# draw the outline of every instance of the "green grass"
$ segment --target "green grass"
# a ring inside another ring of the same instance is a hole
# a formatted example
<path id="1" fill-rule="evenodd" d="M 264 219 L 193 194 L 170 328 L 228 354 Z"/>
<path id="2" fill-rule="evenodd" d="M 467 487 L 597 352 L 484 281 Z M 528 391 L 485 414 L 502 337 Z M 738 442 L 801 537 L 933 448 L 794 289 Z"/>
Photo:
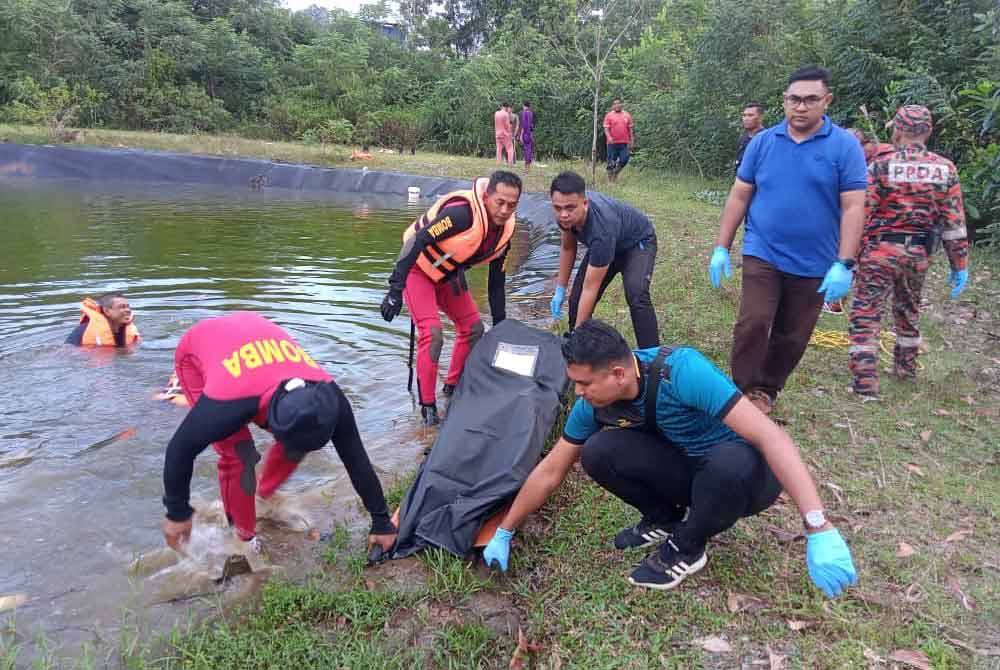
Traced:
<path id="1" fill-rule="evenodd" d="M 636 518 L 634 512 L 576 472 L 516 537 L 510 574 L 490 576 L 441 552 L 426 552 L 416 564 L 424 578 L 417 589 L 373 588 L 371 571 L 362 568 L 363 540 L 339 529 L 326 551 L 326 567 L 306 584 L 270 583 L 254 608 L 224 616 L 149 646 L 162 654 L 131 647 L 123 667 L 250 668 L 282 667 L 415 668 L 505 668 L 514 650 L 517 632 L 495 630 L 476 607 L 491 597 L 513 610 L 528 637 L 543 644 L 533 668 L 722 668 L 767 666 L 768 650 L 786 657 L 785 668 L 866 668 L 900 648 L 924 652 L 935 669 L 1000 668 L 1000 480 L 998 412 L 1000 405 L 1000 253 L 974 248 L 970 288 L 959 302 L 946 300 L 947 263 L 936 257 L 924 292 L 931 305 L 921 322 L 930 349 L 916 383 L 900 383 L 883 376 L 883 401 L 862 406 L 848 392 L 847 350 L 811 347 L 781 397 L 775 414 L 799 445 L 833 517 L 853 550 L 861 583 L 838 600 L 827 600 L 808 582 L 801 539 L 781 541 L 774 529 L 797 532 L 801 525 L 793 505 L 786 501 L 722 534 L 710 544 L 708 567 L 671 594 L 632 589 L 624 578 L 644 553 L 613 551 L 609 538 Z M 618 185 L 597 187 L 637 205 L 652 216 L 659 232 L 659 253 L 652 290 L 665 343 L 696 345 L 725 369 L 739 297 L 738 276 L 717 291 L 709 286 L 706 269 L 720 210 L 697 193 L 720 187 L 688 176 L 628 169 Z M 220 138 L 194 138 L 87 131 L 87 140 L 177 150 L 207 149 L 331 164 L 345 163 L 346 150 L 332 148 L 321 162 L 317 148 Z M 457 176 L 484 174 L 494 167 L 492 161 L 430 154 L 380 157 L 374 168 Z M 597 312 L 631 336 L 631 325 L 619 282 L 614 283 Z M 26 662 L 33 641 L 20 640 L 21 650 L 0 649 L 0 669 Z M 543 191 L 556 169 L 585 166 L 560 164 L 532 173 L 528 187 Z M 732 647 L 727 653 L 708 653 L 696 640 L 719 635 Z M 757 598 L 752 610 L 731 612 L 727 603 L 737 595 Z M 846 318 L 823 316 L 820 329 L 845 331 Z M 387 489 L 395 506 L 410 482 L 402 477 Z M 0 126 L 0 137 L 24 140 L 27 132 Z M 909 558 L 896 556 L 902 542 L 916 550 Z M 947 541 L 960 528 L 973 531 Z M 956 587 L 970 599 L 965 607 Z"/>

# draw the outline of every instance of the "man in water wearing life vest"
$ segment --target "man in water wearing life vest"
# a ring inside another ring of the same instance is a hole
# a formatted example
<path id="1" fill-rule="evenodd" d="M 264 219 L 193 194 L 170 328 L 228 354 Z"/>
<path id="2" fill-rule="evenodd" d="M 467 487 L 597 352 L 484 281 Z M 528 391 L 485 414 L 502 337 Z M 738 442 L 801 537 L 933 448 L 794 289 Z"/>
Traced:
<path id="1" fill-rule="evenodd" d="M 443 311 L 456 326 L 456 340 L 443 390 L 446 397 L 453 393 L 471 348 L 483 333 L 483 326 L 476 303 L 470 295 L 464 275 L 466 268 L 489 262 L 488 297 L 494 326 L 505 318 L 505 259 L 516 227 L 515 212 L 522 188 L 519 176 L 507 171 L 496 171 L 488 178 L 476 179 L 471 190 L 453 192 L 442 197 L 405 231 L 403 247 L 388 282 L 390 287 L 381 305 L 381 314 L 386 321 L 391 321 L 400 313 L 404 299 L 418 330 L 417 379 L 422 418 L 425 425 L 436 425 L 439 421 L 436 404 L 436 386 L 439 358 L 444 343 L 439 310 Z"/>
<path id="2" fill-rule="evenodd" d="M 507 570 L 512 533 L 561 484 L 576 461 L 602 487 L 642 513 L 641 522 L 616 534 L 613 545 L 620 550 L 663 544 L 633 570 L 628 580 L 632 585 L 660 590 L 671 590 L 707 564 L 707 542 L 745 517 L 756 515 L 771 506 L 784 488 L 801 512 L 806 534 L 806 561 L 810 578 L 830 598 L 856 582 L 856 573 L 848 545 L 825 516 L 822 503 L 813 480 L 791 438 L 744 397 L 732 381 L 696 349 L 689 347 L 656 347 L 632 351 L 620 333 L 605 323 L 592 319 L 579 326 L 562 345 L 568 373 L 579 397 L 566 422 L 561 439 L 532 471 L 484 552 L 485 562 Z"/>
<path id="3" fill-rule="evenodd" d="M 397 530 L 391 523 L 383 491 L 365 451 L 349 401 L 336 383 L 285 330 L 254 312 L 239 312 L 198 322 L 183 335 L 175 353 L 175 371 L 191 409 L 168 443 L 164 467 L 166 519 L 162 529 L 168 545 L 179 551 L 191 535 L 193 510 L 189 503 L 190 485 L 195 457 L 211 443 L 219 455 L 218 476 L 224 510 L 239 539 L 248 543 L 248 549 L 257 553 L 255 494 L 267 500 L 290 475 L 308 452 L 319 450 L 331 440 L 354 486 L 373 520 L 369 542 L 387 550 L 394 544 Z M 277 440 L 268 451 L 260 478 L 255 476 L 255 466 L 260 459 L 248 427 L 250 421 L 272 433 Z"/>
<path id="4" fill-rule="evenodd" d="M 133 315 L 128 301 L 122 293 L 115 292 L 102 295 L 96 301 L 86 297 L 81 304 L 80 322 L 67 339 L 66 343 L 78 346 L 97 346 L 124 347 L 137 343 L 140 339 L 139 333 L 133 322 Z"/>

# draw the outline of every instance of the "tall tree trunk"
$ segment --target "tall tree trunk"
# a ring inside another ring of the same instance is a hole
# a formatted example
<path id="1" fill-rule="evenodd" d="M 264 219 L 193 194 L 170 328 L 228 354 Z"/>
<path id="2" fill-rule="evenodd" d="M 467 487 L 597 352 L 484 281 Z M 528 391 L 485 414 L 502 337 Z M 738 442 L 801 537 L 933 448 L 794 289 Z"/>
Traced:
<path id="1" fill-rule="evenodd" d="M 591 155 L 592 177 L 592 186 L 596 179 L 596 167 L 599 119 L 599 110 L 600 88 L 602 76 L 602 67 L 599 63 L 596 70 L 593 103 L 593 114 L 592 151 Z"/>

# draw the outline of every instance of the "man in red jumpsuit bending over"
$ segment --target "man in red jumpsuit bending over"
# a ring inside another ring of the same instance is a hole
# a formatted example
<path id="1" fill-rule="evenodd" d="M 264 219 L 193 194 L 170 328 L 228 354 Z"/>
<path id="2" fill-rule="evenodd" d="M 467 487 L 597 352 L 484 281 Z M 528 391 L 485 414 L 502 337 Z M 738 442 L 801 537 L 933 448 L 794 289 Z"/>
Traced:
<path id="1" fill-rule="evenodd" d="M 392 321 L 401 311 L 404 300 L 419 333 L 417 363 L 416 367 L 422 418 L 425 426 L 439 423 L 436 402 L 436 387 L 439 358 L 443 344 L 443 333 L 439 310 L 445 312 L 455 325 L 456 339 L 443 389 L 445 396 L 451 396 L 457 384 L 469 352 L 484 331 L 477 306 L 470 294 L 464 275 L 466 269 L 485 263 L 489 264 L 488 293 L 493 325 L 505 319 L 505 261 L 516 226 L 515 211 L 522 191 L 522 182 L 518 176 L 508 171 L 496 171 L 490 177 L 474 180 L 472 189 L 452 192 L 442 197 L 404 232 L 403 247 L 389 280 L 389 290 L 381 305 L 381 314 L 386 321 Z"/>
<path id="2" fill-rule="evenodd" d="M 164 502 L 167 512 L 162 531 L 169 546 L 180 551 L 191 535 L 193 509 L 189 503 L 190 485 L 195 457 L 211 443 L 219 455 L 218 470 L 221 495 L 227 517 L 235 532 L 254 552 L 260 549 L 256 536 L 255 493 L 266 500 L 290 476 L 307 452 L 318 450 L 332 440 L 354 487 L 372 518 L 370 541 L 387 550 L 395 543 L 396 529 L 390 520 L 382 489 L 365 451 L 349 401 L 336 383 L 285 330 L 254 312 L 240 312 L 198 322 L 183 335 L 175 353 L 175 371 L 191 409 L 168 443 L 164 467 Z M 251 421 L 272 433 L 276 440 L 267 455 L 259 480 L 254 467 L 260 458 L 247 425 Z"/>

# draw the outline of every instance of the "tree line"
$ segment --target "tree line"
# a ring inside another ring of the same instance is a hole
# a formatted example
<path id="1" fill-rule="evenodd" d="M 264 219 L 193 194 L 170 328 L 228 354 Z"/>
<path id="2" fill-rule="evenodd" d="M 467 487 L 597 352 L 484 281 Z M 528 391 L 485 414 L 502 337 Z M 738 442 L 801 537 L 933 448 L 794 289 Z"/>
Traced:
<path id="1" fill-rule="evenodd" d="M 407 0 L 366 4 L 357 16 L 317 8 L 292 13 L 275 0 L 0 0 L 0 121 L 179 132 L 229 132 L 254 138 L 432 148 L 453 153 L 488 155 L 493 151 L 492 114 L 499 102 L 530 100 L 536 112 L 536 145 L 543 155 L 589 157 L 596 71 L 600 71 L 599 104 L 602 113 L 618 95 L 636 119 L 635 163 L 722 176 L 730 173 L 740 111 L 748 101 L 763 103 L 769 124 L 781 119 L 781 93 L 788 73 L 802 64 L 817 63 L 830 68 L 834 81 L 833 120 L 886 141 L 884 124 L 898 105 L 913 102 L 931 107 L 937 124 L 931 146 L 960 165 L 970 217 L 983 227 L 1000 217 L 1000 15 L 995 0 L 467 0 Z M 611 52 L 602 37 L 621 35 Z"/>

